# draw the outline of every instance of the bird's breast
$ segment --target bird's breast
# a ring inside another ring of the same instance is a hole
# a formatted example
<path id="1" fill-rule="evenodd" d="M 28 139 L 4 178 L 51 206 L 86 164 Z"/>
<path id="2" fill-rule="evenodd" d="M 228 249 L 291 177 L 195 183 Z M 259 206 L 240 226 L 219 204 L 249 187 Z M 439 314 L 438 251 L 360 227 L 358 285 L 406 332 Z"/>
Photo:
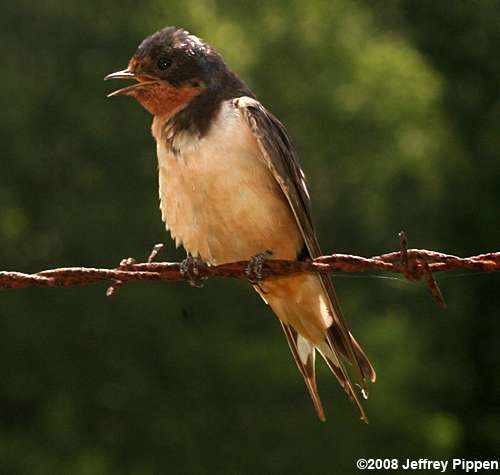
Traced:
<path id="1" fill-rule="evenodd" d="M 153 134 L 156 138 L 159 166 L 159 189 L 162 217 L 177 245 L 183 245 L 188 252 L 214 264 L 244 260 L 270 249 L 274 258 L 294 259 L 302 246 L 302 239 L 289 204 L 263 159 L 257 142 L 249 128 L 231 101 L 226 101 L 221 107 L 206 135 L 199 138 L 186 131 L 179 132 L 172 138 L 170 147 L 165 139 L 165 131 L 159 132 L 153 122 Z"/>

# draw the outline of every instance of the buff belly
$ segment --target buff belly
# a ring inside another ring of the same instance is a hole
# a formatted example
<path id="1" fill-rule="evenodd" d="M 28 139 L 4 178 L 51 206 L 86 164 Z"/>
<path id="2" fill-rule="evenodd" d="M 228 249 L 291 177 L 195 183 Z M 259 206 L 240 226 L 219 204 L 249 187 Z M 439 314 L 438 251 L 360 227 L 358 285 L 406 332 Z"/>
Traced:
<path id="1" fill-rule="evenodd" d="M 212 265 L 248 259 L 267 250 L 273 251 L 273 258 L 294 259 L 302 246 L 302 238 L 289 204 L 262 158 L 257 142 L 233 105 L 229 102 L 223 105 L 214 123 L 205 137 L 197 138 L 185 132 L 176 135 L 173 142 L 176 154 L 162 140 L 157 138 L 159 173 L 160 206 L 163 219 L 177 245 L 182 245 L 192 256 L 198 256 Z"/>

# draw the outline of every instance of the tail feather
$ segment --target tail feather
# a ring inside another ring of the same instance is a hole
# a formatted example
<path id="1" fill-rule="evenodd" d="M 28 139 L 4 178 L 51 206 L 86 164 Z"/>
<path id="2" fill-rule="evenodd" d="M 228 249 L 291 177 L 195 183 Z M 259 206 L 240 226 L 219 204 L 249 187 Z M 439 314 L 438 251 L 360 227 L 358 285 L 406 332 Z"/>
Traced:
<path id="1" fill-rule="evenodd" d="M 364 379 L 373 383 L 376 381 L 376 372 L 366 355 L 359 344 L 350 332 L 348 332 L 353 350 L 360 367 L 363 378 Z M 349 357 L 349 353 L 346 347 L 343 339 L 337 326 L 333 324 L 328 330 L 329 338 L 337 343 L 337 348 L 344 361 L 352 365 L 352 361 Z"/>
<path id="2" fill-rule="evenodd" d="M 353 344 L 352 337 L 349 331 L 341 309 L 339 301 L 332 283 L 328 275 L 320 274 L 318 277 L 320 281 L 323 292 L 322 293 L 326 298 L 333 319 L 333 323 L 327 330 L 329 342 L 336 354 L 345 355 L 344 359 L 351 364 L 354 370 L 355 376 L 364 395 L 368 394 L 368 379 L 364 372 L 363 367 L 367 365 L 358 359 L 358 355 L 365 359 L 367 360 L 366 355 L 362 351 L 360 355 L 355 351 Z M 368 373 L 374 373 L 370 363 L 368 363 L 372 370 Z"/>
<path id="3" fill-rule="evenodd" d="M 343 362 L 349 363 L 360 377 L 360 387 L 363 397 L 367 397 L 367 382 L 376 380 L 376 373 L 364 352 L 348 330 L 338 308 L 338 302 L 332 302 L 332 295 L 318 276 L 313 274 L 301 274 L 299 275 L 266 280 L 264 284 L 255 288 L 261 296 L 273 309 L 280 321 L 295 361 L 302 375 L 319 418 L 324 421 L 325 415 L 316 384 L 315 369 L 315 350 L 319 351 L 327 365 L 358 409 L 362 420 L 368 422 L 367 416 L 362 406 Z"/>
<path id="4" fill-rule="evenodd" d="M 315 373 L 315 347 L 308 341 L 299 335 L 291 326 L 281 322 L 282 327 L 286 336 L 291 351 L 295 361 L 303 377 L 315 408 L 318 417 L 323 423 L 326 419 L 324 411 L 317 387 Z"/>
<path id="5" fill-rule="evenodd" d="M 318 346 L 318 350 L 329 368 L 336 377 L 343 389 L 359 410 L 361 420 L 367 423 L 369 422 L 365 411 L 354 389 L 347 373 L 345 369 L 337 356 L 334 348 L 328 339 L 324 343 Z"/>
<path id="6" fill-rule="evenodd" d="M 362 372 L 365 378 L 369 380 L 372 384 L 376 382 L 376 372 L 374 368 L 369 360 L 367 356 L 357 341 L 349 331 L 355 355 L 361 367 Z"/>

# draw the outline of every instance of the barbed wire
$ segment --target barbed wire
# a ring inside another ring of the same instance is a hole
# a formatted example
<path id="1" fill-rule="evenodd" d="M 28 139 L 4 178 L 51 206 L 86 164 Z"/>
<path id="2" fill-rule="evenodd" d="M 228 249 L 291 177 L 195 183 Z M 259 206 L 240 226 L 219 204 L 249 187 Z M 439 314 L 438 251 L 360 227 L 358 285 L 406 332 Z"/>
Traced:
<path id="1" fill-rule="evenodd" d="M 397 251 L 368 258 L 354 255 L 340 254 L 325 255 L 312 260 L 300 261 L 293 261 L 270 259 L 261 259 L 257 273 L 251 271 L 252 261 L 242 261 L 214 266 L 210 266 L 200 263 L 193 265 L 191 271 L 187 273 L 183 263 L 173 262 L 154 262 L 164 245 L 156 244 L 147 261 L 141 264 L 132 258 L 123 259 L 117 268 L 93 268 L 75 267 L 57 268 L 30 274 L 12 271 L 0 271 L 0 289 L 19 289 L 33 286 L 52 287 L 63 287 L 94 283 L 104 281 L 115 281 L 107 291 L 107 296 L 113 296 L 125 283 L 135 281 L 187 281 L 193 283 L 193 273 L 198 283 L 210 277 L 220 277 L 257 280 L 304 272 L 316 272 L 320 273 L 343 272 L 351 273 L 372 270 L 401 274 L 411 281 L 423 281 L 427 283 L 437 304 L 446 309 L 445 301 L 434 276 L 435 273 L 463 269 L 491 272 L 500 270 L 500 252 L 492 252 L 469 257 L 460 257 L 439 252 L 419 249 L 408 249 L 406 236 L 402 231 L 399 235 L 401 248 Z"/>

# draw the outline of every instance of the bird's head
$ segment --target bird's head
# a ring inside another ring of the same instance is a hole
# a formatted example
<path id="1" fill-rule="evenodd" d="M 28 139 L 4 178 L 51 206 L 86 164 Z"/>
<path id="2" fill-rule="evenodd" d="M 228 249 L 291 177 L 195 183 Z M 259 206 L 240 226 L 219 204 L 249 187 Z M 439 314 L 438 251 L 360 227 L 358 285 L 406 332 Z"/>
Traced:
<path id="1" fill-rule="evenodd" d="M 109 74 L 105 79 L 127 79 L 136 81 L 136 83 L 112 92 L 107 96 L 127 95 L 135 97 L 151 114 L 159 116 L 167 116 L 171 115 L 191 101 L 195 97 L 210 88 L 215 88 L 223 73 L 225 65 L 219 54 L 200 39 L 186 31 L 172 27 L 167 27 L 146 38 L 139 46 L 137 50 L 130 60 L 126 69 Z"/>

